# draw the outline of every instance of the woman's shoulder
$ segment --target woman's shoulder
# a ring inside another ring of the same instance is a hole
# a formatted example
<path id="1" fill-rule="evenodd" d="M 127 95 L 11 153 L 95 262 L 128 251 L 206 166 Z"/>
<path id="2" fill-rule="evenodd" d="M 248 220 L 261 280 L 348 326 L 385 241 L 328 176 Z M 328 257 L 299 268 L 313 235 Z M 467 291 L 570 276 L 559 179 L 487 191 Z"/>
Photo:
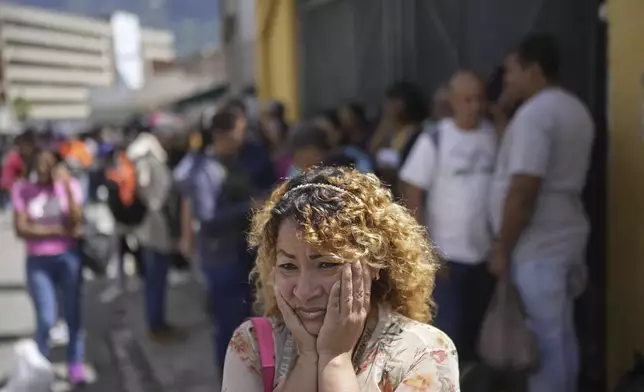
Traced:
<path id="1" fill-rule="evenodd" d="M 386 350 L 390 356 L 389 367 L 385 369 L 388 378 L 383 382 L 389 382 L 393 385 L 403 385 L 426 389 L 413 389 L 426 391 L 451 390 L 458 384 L 459 374 L 457 351 L 451 339 L 445 334 L 434 326 L 409 319 L 401 315 L 393 314 L 389 325 L 379 339 L 382 347 L 390 347 Z"/>
<path id="2" fill-rule="evenodd" d="M 400 342 L 405 345 L 424 347 L 430 350 L 442 350 L 449 354 L 456 355 L 456 349 L 451 339 L 443 332 L 437 328 L 429 324 L 410 319 L 404 316 L 397 314 L 392 315 L 393 324 L 399 328 L 401 337 Z"/>
<path id="3" fill-rule="evenodd" d="M 261 375 L 261 363 L 259 357 L 259 346 L 257 336 L 253 322 L 250 319 L 245 321 L 235 330 L 229 344 L 228 351 L 229 355 L 231 352 L 237 355 L 242 362 L 251 370 Z M 268 319 L 274 332 L 280 328 L 278 322 L 272 318 L 268 318 Z"/>

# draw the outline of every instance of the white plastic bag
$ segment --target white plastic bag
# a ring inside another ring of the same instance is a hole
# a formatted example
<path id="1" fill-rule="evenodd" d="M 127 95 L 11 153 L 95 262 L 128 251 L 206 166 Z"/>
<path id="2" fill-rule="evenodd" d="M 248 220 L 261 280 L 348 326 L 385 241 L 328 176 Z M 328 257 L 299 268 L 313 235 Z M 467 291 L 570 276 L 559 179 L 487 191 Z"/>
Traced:
<path id="1" fill-rule="evenodd" d="M 14 347 L 14 353 L 13 366 L 6 386 L 0 392 L 49 392 L 52 384 L 56 378 L 51 364 L 39 351 L 36 344 L 33 340 L 25 339 L 16 343 Z"/>

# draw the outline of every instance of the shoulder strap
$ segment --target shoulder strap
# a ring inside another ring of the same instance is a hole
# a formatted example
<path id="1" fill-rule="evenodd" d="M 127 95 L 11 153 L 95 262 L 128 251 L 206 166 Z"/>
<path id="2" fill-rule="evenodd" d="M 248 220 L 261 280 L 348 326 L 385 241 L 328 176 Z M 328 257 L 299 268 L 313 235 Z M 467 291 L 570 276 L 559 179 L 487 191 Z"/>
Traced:
<path id="1" fill-rule="evenodd" d="M 258 344 L 260 359 L 262 367 L 262 372 L 264 388 L 265 392 L 272 392 L 275 372 L 274 341 L 272 326 L 267 318 L 263 317 L 254 317 L 250 318 L 255 330 Z"/>
<path id="2" fill-rule="evenodd" d="M 438 151 L 440 142 L 440 128 L 438 123 L 433 123 L 428 126 L 425 130 L 426 133 L 430 138 L 436 150 Z"/>

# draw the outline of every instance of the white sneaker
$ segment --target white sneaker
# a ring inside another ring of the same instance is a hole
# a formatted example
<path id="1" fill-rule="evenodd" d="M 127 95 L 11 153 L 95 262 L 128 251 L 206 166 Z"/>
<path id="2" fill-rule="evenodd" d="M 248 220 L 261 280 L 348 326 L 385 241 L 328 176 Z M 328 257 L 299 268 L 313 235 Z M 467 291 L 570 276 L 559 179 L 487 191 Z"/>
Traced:
<path id="1" fill-rule="evenodd" d="M 49 338 L 53 346 L 54 345 L 66 345 L 69 341 L 69 334 L 67 326 L 65 322 L 61 320 L 58 320 L 55 325 L 51 329 L 49 334 Z"/>

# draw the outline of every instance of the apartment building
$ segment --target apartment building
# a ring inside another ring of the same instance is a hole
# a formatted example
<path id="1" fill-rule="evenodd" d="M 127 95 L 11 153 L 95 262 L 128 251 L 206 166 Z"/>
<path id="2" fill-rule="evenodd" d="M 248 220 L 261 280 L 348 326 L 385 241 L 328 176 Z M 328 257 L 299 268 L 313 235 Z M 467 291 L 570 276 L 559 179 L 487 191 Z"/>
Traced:
<path id="1" fill-rule="evenodd" d="M 0 102 L 10 105 L 17 100 L 28 103 L 28 118 L 35 120 L 73 120 L 86 118 L 90 115 L 89 93 L 91 88 L 113 86 L 120 80 L 115 52 L 115 32 L 110 19 L 96 19 L 30 7 L 0 3 Z M 143 66 L 152 61 L 171 61 L 175 57 L 173 32 L 139 27 L 137 17 L 131 16 L 137 24 L 134 28 L 140 41 L 136 55 Z"/>

